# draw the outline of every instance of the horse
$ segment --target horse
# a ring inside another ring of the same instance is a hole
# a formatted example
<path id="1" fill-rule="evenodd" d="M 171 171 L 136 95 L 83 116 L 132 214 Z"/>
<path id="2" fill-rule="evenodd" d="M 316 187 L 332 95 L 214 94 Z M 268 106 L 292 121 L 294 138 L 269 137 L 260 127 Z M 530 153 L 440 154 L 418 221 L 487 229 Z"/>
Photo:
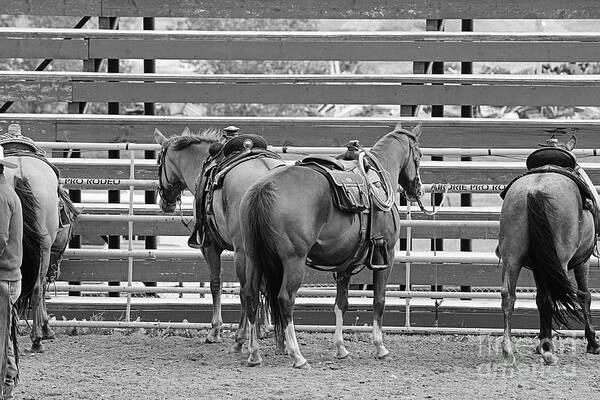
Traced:
<path id="1" fill-rule="evenodd" d="M 502 262 L 502 308 L 504 316 L 504 327 L 502 350 L 504 362 L 514 366 L 515 358 L 511 335 L 511 321 L 516 295 L 516 286 L 520 271 L 524 266 L 532 270 L 537 289 L 536 302 L 540 321 L 539 342 L 535 351 L 542 356 L 546 364 L 555 364 L 557 360 L 552 339 L 553 321 L 568 327 L 570 318 L 584 323 L 588 353 L 600 354 L 600 349 L 590 317 L 591 296 L 588 286 L 589 260 L 596 244 L 593 216 L 581 193 L 580 186 L 572 179 L 551 169 L 546 172 L 523 175 L 512 182 L 505 192 L 500 218 L 499 243 L 496 252 Z M 577 288 L 572 285 L 567 276 L 567 271 L 573 269 Z M 572 140 L 562 146 L 569 152 L 575 144 Z"/>
<path id="2" fill-rule="evenodd" d="M 221 332 L 222 321 L 221 310 L 221 262 L 220 257 L 226 246 L 233 248 L 235 271 L 242 286 L 245 280 L 245 256 L 240 256 L 240 249 L 243 245 L 239 223 L 239 204 L 243 195 L 252 183 L 283 164 L 281 160 L 270 158 L 253 158 L 235 166 L 225 175 L 222 186 L 214 191 L 212 206 L 220 239 L 208 232 L 201 245 L 201 249 L 210 271 L 210 287 L 213 303 L 213 315 L 210 329 L 206 338 L 206 343 L 217 343 L 222 341 Z M 209 156 L 209 150 L 212 145 L 225 143 L 226 135 L 224 131 L 210 128 L 195 135 L 186 127 L 181 135 L 167 138 L 156 128 L 154 133 L 156 142 L 162 146 L 158 157 L 160 206 L 164 213 L 174 213 L 182 193 L 186 188 L 195 195 L 198 179 L 202 172 L 204 163 Z M 235 343 L 230 347 L 230 352 L 240 352 L 246 339 L 247 320 L 244 303 L 242 298 L 240 321 L 236 334 Z M 203 212 L 196 209 L 195 213 Z"/>
<path id="3" fill-rule="evenodd" d="M 309 363 L 301 354 L 295 334 L 293 319 L 293 311 L 296 294 L 303 280 L 307 263 L 325 265 L 343 265 L 357 247 L 358 238 L 362 235 L 357 219 L 359 214 L 344 212 L 334 206 L 332 188 L 323 175 L 313 169 L 295 165 L 280 169 L 256 182 L 247 192 L 240 207 L 241 224 L 247 261 L 245 299 L 250 326 L 250 336 L 248 366 L 260 365 L 262 361 L 258 348 L 255 318 L 260 286 L 264 284 L 276 336 L 284 337 L 287 352 L 291 356 L 294 368 L 310 368 Z M 395 200 L 398 184 L 402 186 L 409 200 L 415 201 L 422 196 L 422 187 L 419 173 L 421 125 L 410 131 L 398 128 L 382 137 L 369 151 L 389 175 L 392 204 L 384 216 L 385 226 L 384 236 L 387 265 L 383 268 L 373 268 L 373 286 L 374 290 L 372 340 L 377 358 L 382 359 L 390 354 L 383 342 L 382 319 L 385 303 L 386 282 L 394 262 L 394 247 L 399 235 L 399 218 Z M 348 305 L 348 291 L 351 275 L 359 265 L 349 265 L 346 270 L 336 269 L 337 293 L 335 303 L 336 326 L 333 340 L 336 348 L 336 358 L 346 358 L 349 353 L 344 344 L 342 335 L 343 317 Z"/>
<path id="4" fill-rule="evenodd" d="M 41 341 L 55 339 L 55 335 L 49 324 L 49 317 L 47 312 L 45 300 L 46 276 L 51 263 L 58 261 L 52 255 L 52 248 L 58 245 L 64 250 L 68 241 L 69 235 L 65 236 L 60 226 L 59 209 L 59 183 L 57 175 L 52 167 L 46 162 L 39 158 L 25 155 L 12 155 L 8 153 L 5 158 L 19 166 L 15 169 L 5 169 L 4 173 L 8 182 L 13 184 L 14 189 L 21 201 L 23 213 L 23 259 L 21 267 L 22 277 L 22 291 L 17 303 L 17 307 L 21 316 L 31 307 L 33 322 L 30 335 L 32 341 L 31 352 L 45 352 L 45 346 Z M 58 241 L 59 231 L 61 234 Z"/>

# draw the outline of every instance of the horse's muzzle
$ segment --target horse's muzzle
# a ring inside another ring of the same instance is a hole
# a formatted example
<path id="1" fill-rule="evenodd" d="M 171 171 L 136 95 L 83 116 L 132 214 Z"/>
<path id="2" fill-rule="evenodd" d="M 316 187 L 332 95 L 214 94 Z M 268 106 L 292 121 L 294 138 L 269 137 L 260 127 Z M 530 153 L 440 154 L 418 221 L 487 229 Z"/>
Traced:
<path id="1" fill-rule="evenodd" d="M 160 200 L 159 204 L 161 208 L 161 210 L 165 213 L 171 213 L 175 212 L 176 208 L 176 202 L 171 203 L 165 202 L 163 198 L 160 198 Z"/>

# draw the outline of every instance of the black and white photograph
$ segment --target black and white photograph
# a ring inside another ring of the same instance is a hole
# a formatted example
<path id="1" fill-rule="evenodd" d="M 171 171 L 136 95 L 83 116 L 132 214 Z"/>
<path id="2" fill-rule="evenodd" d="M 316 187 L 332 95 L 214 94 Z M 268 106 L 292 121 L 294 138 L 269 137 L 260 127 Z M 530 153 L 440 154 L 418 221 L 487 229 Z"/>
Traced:
<path id="1" fill-rule="evenodd" d="M 0 400 L 335 400 L 600 399 L 600 279 L 600 3 L 593 0 L 444 0 L 0 0 L 0 379 Z"/>

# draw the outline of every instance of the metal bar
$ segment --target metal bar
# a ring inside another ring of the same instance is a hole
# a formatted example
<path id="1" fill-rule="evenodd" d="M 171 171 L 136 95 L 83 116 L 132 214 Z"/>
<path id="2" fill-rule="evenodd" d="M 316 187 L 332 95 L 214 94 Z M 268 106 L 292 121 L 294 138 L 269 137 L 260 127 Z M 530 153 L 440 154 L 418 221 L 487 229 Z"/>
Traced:
<path id="1" fill-rule="evenodd" d="M 166 322 L 118 321 L 83 321 L 82 320 L 50 320 L 49 323 L 51 327 L 74 327 L 120 329 L 210 329 L 211 323 Z M 437 334 L 460 335 L 502 335 L 503 329 L 485 328 L 458 328 L 400 327 L 388 326 L 384 328 L 386 334 Z M 335 326 L 327 325 L 296 325 L 294 330 L 304 332 L 312 332 L 333 333 L 335 330 Z M 584 337 L 584 330 L 558 330 L 554 331 L 561 336 L 568 337 L 575 337 L 579 338 Z M 535 336 L 539 334 L 539 330 L 527 329 L 512 329 L 513 336 Z M 344 332 L 369 332 L 373 329 L 369 326 L 359 326 L 351 325 L 349 326 L 344 326 Z M 230 324 L 224 323 L 221 328 L 233 331 L 237 328 L 237 324 Z M 25 321 L 21 320 L 18 325 L 23 326 L 31 325 L 32 321 Z"/>

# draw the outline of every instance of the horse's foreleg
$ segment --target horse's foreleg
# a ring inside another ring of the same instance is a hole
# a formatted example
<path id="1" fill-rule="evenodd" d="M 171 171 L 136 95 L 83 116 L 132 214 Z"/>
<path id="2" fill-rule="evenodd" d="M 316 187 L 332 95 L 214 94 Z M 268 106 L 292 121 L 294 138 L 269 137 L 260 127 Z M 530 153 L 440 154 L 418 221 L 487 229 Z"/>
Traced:
<path id="1" fill-rule="evenodd" d="M 589 263 L 579 265 L 574 268 L 574 273 L 578 288 L 578 299 L 581 306 L 585 321 L 585 335 L 588 342 L 586 352 L 593 354 L 600 354 L 600 346 L 596 338 L 595 330 L 592 324 L 591 319 L 590 307 L 591 303 L 591 295 L 588 286 Z"/>
<path id="2" fill-rule="evenodd" d="M 259 293 L 260 283 L 262 279 L 261 274 L 254 268 L 253 268 L 251 260 L 247 258 L 246 261 L 246 283 L 242 290 L 242 294 L 245 298 L 245 302 L 246 312 L 249 323 L 249 357 L 246 365 L 253 367 L 262 364 L 262 358 L 259 353 L 258 337 L 257 330 L 257 312 L 259 300 Z"/>
<path id="3" fill-rule="evenodd" d="M 373 288 L 374 292 L 373 307 L 373 316 L 372 341 L 375 348 L 375 356 L 380 359 L 385 358 L 389 353 L 383 342 L 382 320 L 385 304 L 386 286 L 391 267 L 391 265 L 387 268 L 382 270 L 380 269 L 373 270 Z M 393 256 L 389 259 L 393 260 Z"/>
<path id="4" fill-rule="evenodd" d="M 504 316 L 504 331 L 502 345 L 502 351 L 505 362 L 511 365 L 515 364 L 515 358 L 513 346 L 511 339 L 511 322 L 514 305 L 516 298 L 516 284 L 520 272 L 521 266 L 515 263 L 510 263 L 503 259 L 503 270 L 501 294 L 502 296 L 502 308 Z"/>
<path id="5" fill-rule="evenodd" d="M 337 291 L 334 310 L 336 319 L 336 323 L 334 337 L 334 342 L 336 349 L 336 357 L 341 359 L 345 358 L 350 354 L 344 345 L 343 334 L 343 317 L 348 307 L 348 292 L 350 279 L 350 275 L 343 273 L 339 273 L 336 277 Z"/>
<path id="6" fill-rule="evenodd" d="M 209 331 L 206 339 L 206 343 L 218 343 L 222 341 L 221 334 L 222 317 L 221 312 L 221 294 L 222 290 L 221 273 L 221 264 L 220 257 L 222 250 L 211 244 L 211 245 L 203 248 L 203 254 L 209 266 L 210 274 L 210 285 L 213 307 L 213 314 L 211 323 L 212 327 Z"/>
<path id="7" fill-rule="evenodd" d="M 241 352 L 246 339 L 248 323 L 246 302 L 246 298 L 244 294 L 246 283 L 246 255 L 242 250 L 236 249 L 234 255 L 234 262 L 236 274 L 240 285 L 240 298 L 241 308 L 239 325 L 235 337 L 235 341 L 230 348 L 230 352 Z"/>

